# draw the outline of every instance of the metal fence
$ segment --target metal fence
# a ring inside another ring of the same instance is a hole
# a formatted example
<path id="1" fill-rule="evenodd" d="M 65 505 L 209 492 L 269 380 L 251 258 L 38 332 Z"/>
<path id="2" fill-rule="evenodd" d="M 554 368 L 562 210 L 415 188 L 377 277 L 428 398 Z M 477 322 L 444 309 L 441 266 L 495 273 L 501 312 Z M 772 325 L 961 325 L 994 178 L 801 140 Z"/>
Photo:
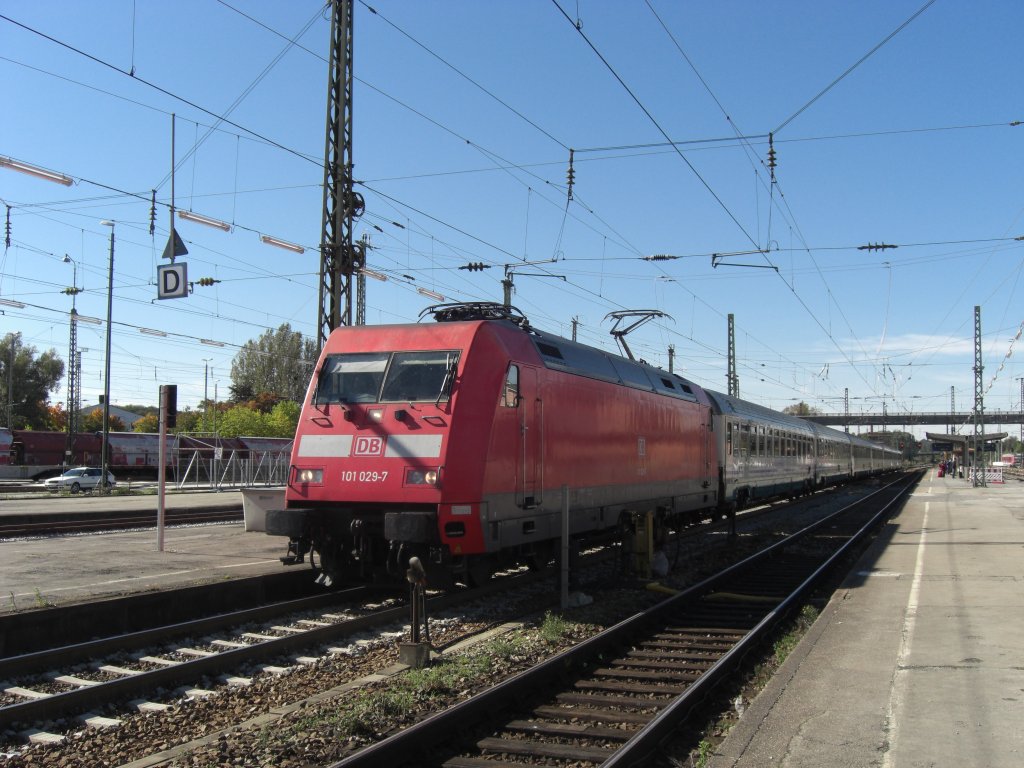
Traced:
<path id="1" fill-rule="evenodd" d="M 190 434 L 191 442 L 200 444 L 187 447 L 178 444 L 174 450 L 175 481 L 178 488 L 197 486 L 221 488 L 226 487 L 276 486 L 286 484 L 290 465 L 291 442 L 265 449 L 246 448 L 242 449 L 219 445 L 217 440 L 212 438 L 208 441 Z"/>

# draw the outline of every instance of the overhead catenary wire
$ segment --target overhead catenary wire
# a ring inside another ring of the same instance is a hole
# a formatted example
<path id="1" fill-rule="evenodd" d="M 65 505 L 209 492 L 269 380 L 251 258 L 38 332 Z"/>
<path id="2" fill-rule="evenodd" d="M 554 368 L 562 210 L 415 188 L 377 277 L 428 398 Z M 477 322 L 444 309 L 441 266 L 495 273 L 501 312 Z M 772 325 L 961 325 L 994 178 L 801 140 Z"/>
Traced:
<path id="1" fill-rule="evenodd" d="M 417 243 L 417 237 L 413 235 L 412 249 L 413 257 L 413 267 L 409 269 L 410 274 L 417 275 L 421 274 L 415 270 L 416 262 L 420 260 L 414 254 L 419 253 L 423 254 L 424 251 L 416 249 Z M 485 239 L 491 240 L 495 242 L 500 246 L 504 246 L 509 251 L 518 250 L 518 248 L 513 248 L 509 247 L 500 239 L 488 238 L 484 231 L 477 231 L 476 234 L 481 236 Z M 575 253 L 583 254 L 582 259 L 588 251 L 571 247 L 567 249 L 568 260 L 571 261 L 576 258 Z M 472 245 L 467 249 L 462 251 L 466 256 L 466 258 L 479 258 L 478 254 L 473 254 L 473 250 L 480 251 L 480 248 Z M 461 225 L 461 228 L 473 232 L 475 228 L 472 226 L 465 226 L 465 221 L 459 221 L 457 216 L 453 220 L 456 225 Z M 490 260 L 496 260 L 500 261 L 505 258 L 500 254 L 496 255 L 485 250 L 483 251 Z M 458 236 L 450 235 L 448 237 L 454 247 L 458 248 L 458 241 L 462 236 L 460 233 Z M 433 223 L 427 220 L 422 220 L 421 223 L 424 223 L 428 229 L 434 230 L 435 234 L 437 234 L 438 227 L 431 224 Z M 448 279 L 443 276 L 441 271 L 443 263 L 439 257 L 438 262 L 438 279 L 443 280 Z M 621 254 L 613 253 L 608 255 L 608 260 L 618 260 Z M 719 276 L 712 277 L 702 275 L 698 276 L 694 276 L 694 279 L 718 279 Z M 436 218 L 444 219 L 445 217 L 440 208 L 436 211 L 430 211 L 434 214 L 439 214 Z M 386 190 L 397 199 L 404 196 L 400 193 L 396 194 L 394 190 Z M 521 168 L 524 164 L 521 163 L 517 164 L 513 163 L 510 167 L 514 168 L 518 167 Z M 815 247 L 814 251 L 820 258 L 820 249 Z M 532 244 L 530 251 L 536 253 L 536 246 Z M 430 205 L 424 206 L 420 206 L 426 210 L 432 210 Z M 827 271 L 826 263 L 822 262 L 823 271 Z M 418 219 L 418 215 L 410 213 L 413 219 Z M 246 141 L 256 141 L 245 135 Z M 628 227 L 622 229 L 623 233 L 630 231 Z M 210 254 L 200 254 L 205 257 L 210 259 Z M 380 185 L 374 183 L 374 180 L 370 180 L 370 183 L 379 187 Z M 517 175 L 522 179 L 522 174 L 509 174 L 510 176 Z M 630 257 L 630 255 L 622 258 L 639 258 L 639 256 Z M 618 222 L 613 217 L 608 221 Z M 425 244 L 421 241 L 418 245 L 422 246 Z M 416 232 L 411 227 L 409 231 Z M 789 205 L 785 201 L 782 205 Z M 759 232 L 758 239 L 760 240 L 761 236 Z M 385 242 L 386 247 L 390 241 Z M 733 279 L 724 277 L 720 279 Z M 576 280 L 580 279 L 579 273 Z M 446 233 L 440 232 L 441 236 Z M 639 250 L 634 253 L 640 254 Z M 829 326 L 831 329 L 831 320 Z M 212 257 L 216 260 L 217 257 Z M 524 254 L 526 249 L 524 247 Z M 600 250 L 596 248 L 593 250 Z M 485 277 L 481 275 L 480 278 Z M 955 256 L 951 258 L 957 258 Z"/>

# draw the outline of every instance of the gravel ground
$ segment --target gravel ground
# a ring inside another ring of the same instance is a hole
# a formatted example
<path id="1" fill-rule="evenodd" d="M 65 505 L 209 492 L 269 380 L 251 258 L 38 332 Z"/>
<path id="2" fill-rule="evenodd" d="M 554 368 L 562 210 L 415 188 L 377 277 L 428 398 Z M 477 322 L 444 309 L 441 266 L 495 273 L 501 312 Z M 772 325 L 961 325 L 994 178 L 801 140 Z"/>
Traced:
<path id="1" fill-rule="evenodd" d="M 214 695 L 189 699 L 168 693 L 151 699 L 172 705 L 168 711 L 152 713 L 101 712 L 122 722 L 116 728 L 77 728 L 59 745 L 10 745 L 0 749 L 0 765 L 13 767 L 32 766 L 65 768 L 119 766 L 172 750 L 181 753 L 167 756 L 171 766 L 314 766 L 336 761 L 353 749 L 378 739 L 390 730 L 434 712 L 527 667 L 637 610 L 637 592 L 632 589 L 602 594 L 596 603 L 576 611 L 562 633 L 552 639 L 539 632 L 544 619 L 535 610 L 554 597 L 551 582 L 521 589 L 494 602 L 476 605 L 430 619 L 431 640 L 438 649 L 527 615 L 523 629 L 508 633 L 463 654 L 444 653 L 431 667 L 437 679 L 414 680 L 412 692 L 398 664 L 397 641 L 408 635 L 407 626 L 352 638 L 343 653 L 325 655 L 312 664 L 293 666 L 285 675 L 260 674 L 257 669 L 237 671 L 237 675 L 254 677 L 251 685 L 238 688 L 203 680 L 197 686 L 215 691 Z M 371 675 L 388 675 L 384 680 L 352 684 Z M 392 697 L 402 701 L 401 710 L 390 709 Z M 241 723 L 246 727 L 222 734 Z M 208 744 L 195 743 L 212 735 Z"/>
<path id="2" fill-rule="evenodd" d="M 325 655 L 312 664 L 295 666 L 282 676 L 242 670 L 235 674 L 255 677 L 251 685 L 237 688 L 206 680 L 201 686 L 216 691 L 210 696 L 186 699 L 168 693 L 158 699 L 173 706 L 165 712 L 140 714 L 102 713 L 122 720 L 117 728 L 76 730 L 60 745 L 0 745 L 0 764 L 6 768 L 97 768 L 126 765 L 164 752 L 165 764 L 177 768 L 225 768 L 237 766 L 304 768 L 329 764 L 399 728 L 451 705 L 575 643 L 664 598 L 632 581 L 615 586 L 584 586 L 594 603 L 568 612 L 563 621 L 537 614 L 538 607 L 558 598 L 551 581 L 452 613 L 431 618 L 431 638 L 436 649 L 504 622 L 523 620 L 523 627 L 488 640 L 462 653 L 445 653 L 428 669 L 399 674 L 397 640 L 407 635 L 409 629 L 396 626 L 393 631 L 352 638 L 344 653 Z M 667 585 L 682 587 L 736 556 L 736 550 L 708 550 L 705 545 L 687 544 Z M 607 571 L 599 578 L 611 582 Z M 366 682 L 368 675 L 384 676 Z"/>

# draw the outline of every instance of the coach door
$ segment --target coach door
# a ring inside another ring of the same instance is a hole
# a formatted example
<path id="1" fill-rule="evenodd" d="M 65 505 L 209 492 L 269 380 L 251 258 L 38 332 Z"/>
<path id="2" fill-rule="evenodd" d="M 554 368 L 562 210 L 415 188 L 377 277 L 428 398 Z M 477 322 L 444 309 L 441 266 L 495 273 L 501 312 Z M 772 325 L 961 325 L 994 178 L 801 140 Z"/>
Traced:
<path id="1" fill-rule="evenodd" d="M 540 397 L 536 370 L 522 365 L 520 369 L 519 413 L 520 423 L 518 472 L 517 476 L 517 504 L 524 508 L 537 507 L 541 502 L 542 489 L 543 433 L 543 403 Z"/>
<path id="2" fill-rule="evenodd" d="M 713 430 L 713 421 L 710 407 L 703 409 L 701 429 L 702 460 L 703 470 L 702 487 L 707 488 L 711 485 L 713 480 L 711 464 L 711 453 L 715 446 L 715 436 Z"/>

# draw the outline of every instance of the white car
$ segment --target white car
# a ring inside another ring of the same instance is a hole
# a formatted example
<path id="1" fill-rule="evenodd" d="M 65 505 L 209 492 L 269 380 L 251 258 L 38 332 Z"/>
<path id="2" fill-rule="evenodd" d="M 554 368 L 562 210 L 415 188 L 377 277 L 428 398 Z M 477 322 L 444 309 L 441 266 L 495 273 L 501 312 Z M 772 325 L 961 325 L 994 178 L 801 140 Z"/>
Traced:
<path id="1" fill-rule="evenodd" d="M 100 468 L 80 467 L 68 470 L 62 475 L 45 480 L 44 484 L 48 491 L 56 491 L 67 488 L 72 493 L 77 493 L 81 490 L 92 490 L 99 486 L 102 474 Z M 108 471 L 106 484 L 110 487 L 114 487 L 116 483 L 114 476 Z"/>

